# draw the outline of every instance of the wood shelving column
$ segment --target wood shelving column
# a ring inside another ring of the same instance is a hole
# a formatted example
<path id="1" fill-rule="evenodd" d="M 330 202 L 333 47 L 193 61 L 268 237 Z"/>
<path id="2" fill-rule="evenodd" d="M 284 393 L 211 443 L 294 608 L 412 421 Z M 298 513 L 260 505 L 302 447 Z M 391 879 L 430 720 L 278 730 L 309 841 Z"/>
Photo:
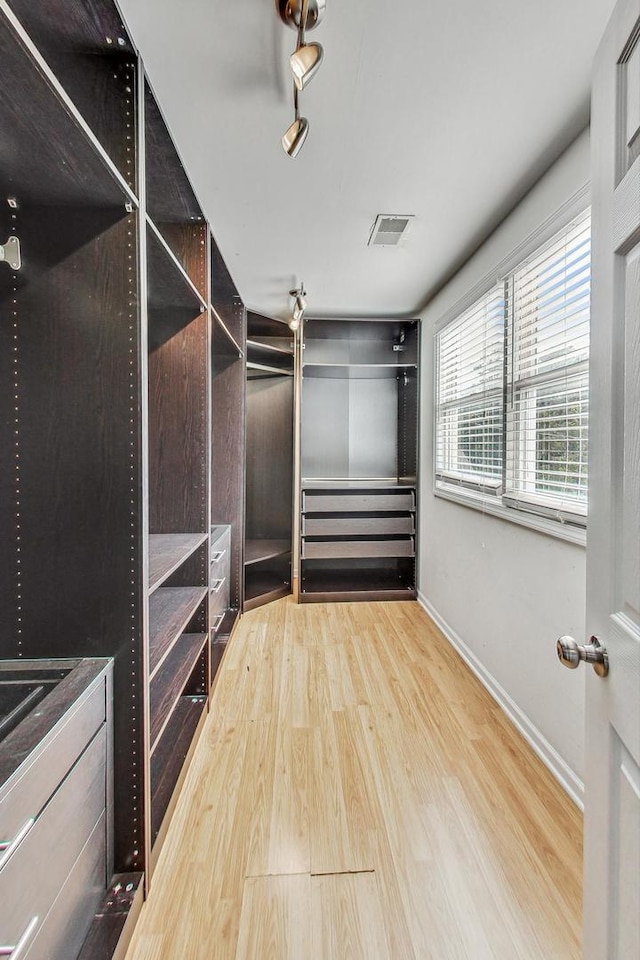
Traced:
<path id="1" fill-rule="evenodd" d="M 147 277 L 148 415 L 149 578 L 148 587 L 148 717 L 147 748 L 149 760 L 148 869 L 152 869 L 169 819 L 167 815 L 197 730 L 205 714 L 209 687 L 209 395 L 208 228 L 149 85 L 144 86 L 146 253 Z"/>
<path id="2" fill-rule="evenodd" d="M 243 590 L 244 500 L 245 481 L 244 458 L 245 436 L 245 378 L 246 310 L 213 237 L 210 261 L 212 330 L 211 353 L 212 381 L 211 455 L 211 523 L 230 525 L 230 576 L 229 607 L 212 640 L 212 673 L 217 669 L 228 640 L 242 608 Z"/>
<path id="3" fill-rule="evenodd" d="M 246 498 L 245 581 L 244 609 L 248 610 L 291 593 L 291 566 L 293 509 L 294 355 L 293 338 L 288 324 L 250 312 L 248 318 L 246 402 L 247 406 L 246 471 Z"/>

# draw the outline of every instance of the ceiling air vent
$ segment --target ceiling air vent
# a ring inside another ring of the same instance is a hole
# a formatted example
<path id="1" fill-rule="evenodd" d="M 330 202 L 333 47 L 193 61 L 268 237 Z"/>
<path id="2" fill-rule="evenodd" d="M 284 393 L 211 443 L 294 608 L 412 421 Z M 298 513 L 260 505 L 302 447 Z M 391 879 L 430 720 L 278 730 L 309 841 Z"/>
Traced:
<path id="1" fill-rule="evenodd" d="M 368 245 L 395 246 L 399 245 L 406 235 L 409 226 L 415 215 L 378 215 L 372 229 Z"/>

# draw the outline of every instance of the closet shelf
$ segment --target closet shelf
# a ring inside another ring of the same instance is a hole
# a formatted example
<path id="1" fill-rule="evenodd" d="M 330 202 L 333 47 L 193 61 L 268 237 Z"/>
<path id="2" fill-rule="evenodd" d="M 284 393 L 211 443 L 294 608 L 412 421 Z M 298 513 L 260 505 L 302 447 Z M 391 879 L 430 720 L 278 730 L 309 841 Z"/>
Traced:
<path id="1" fill-rule="evenodd" d="M 137 199 L 98 140 L 13 13 L 5 5 L 0 23 L 0 46 L 3 52 L 3 72 L 10 82 L 5 83 L 0 101 L 0 128 L 11 131 L 12 149 L 3 151 L 3 182 L 8 196 L 16 196 L 20 203 L 103 207 L 114 206 L 123 208 L 126 202 L 137 205 Z"/>
<path id="2" fill-rule="evenodd" d="M 221 332 L 237 357 L 241 357 L 244 356 L 244 351 L 233 336 L 214 306 L 210 304 L 213 319 L 214 335 L 217 331 Z"/>
<path id="3" fill-rule="evenodd" d="M 149 672 L 152 679 L 173 646 L 197 611 L 199 605 L 207 594 L 207 587 L 160 587 L 150 598 Z"/>
<path id="4" fill-rule="evenodd" d="M 262 374 L 266 376 L 293 376 L 293 370 L 280 368 L 252 361 L 248 361 L 246 365 L 248 371 L 254 371 L 259 374 Z"/>
<path id="5" fill-rule="evenodd" d="M 288 358 L 293 358 L 293 347 L 286 347 L 253 339 L 247 339 L 246 343 L 249 350 L 254 350 L 257 352 L 263 351 L 269 354 L 284 356 Z"/>
<path id="6" fill-rule="evenodd" d="M 205 632 L 196 634 L 183 634 L 174 645 L 150 684 L 150 751 L 152 755 L 179 699 L 195 667 L 209 637 Z"/>
<path id="7" fill-rule="evenodd" d="M 193 552 L 207 540 L 207 534 L 203 533 L 196 534 L 150 534 L 149 539 L 149 592 L 153 593 L 167 578 L 171 576 Z"/>
<path id="8" fill-rule="evenodd" d="M 146 219 L 148 231 L 149 302 L 151 307 L 162 308 L 172 307 L 193 310 L 194 314 L 206 310 L 206 303 L 156 225 L 147 215 Z"/>
<path id="9" fill-rule="evenodd" d="M 245 566 L 251 565 L 263 561 L 288 554 L 291 550 L 291 544 L 289 540 L 261 539 L 246 540 L 245 551 Z"/>

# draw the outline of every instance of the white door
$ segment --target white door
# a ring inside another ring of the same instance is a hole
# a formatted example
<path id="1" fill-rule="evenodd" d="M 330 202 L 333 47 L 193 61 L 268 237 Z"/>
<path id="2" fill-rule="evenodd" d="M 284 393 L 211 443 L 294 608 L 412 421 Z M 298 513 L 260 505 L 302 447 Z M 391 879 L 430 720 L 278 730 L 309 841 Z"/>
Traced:
<path id="1" fill-rule="evenodd" d="M 599 678 L 588 664 L 586 748 L 585 795 L 585 905 L 584 960 L 640 960 L 640 0 L 619 0 L 596 57 L 592 105 L 593 283 L 590 398 L 590 497 L 587 560 L 587 628 L 608 650 L 609 676 Z"/>

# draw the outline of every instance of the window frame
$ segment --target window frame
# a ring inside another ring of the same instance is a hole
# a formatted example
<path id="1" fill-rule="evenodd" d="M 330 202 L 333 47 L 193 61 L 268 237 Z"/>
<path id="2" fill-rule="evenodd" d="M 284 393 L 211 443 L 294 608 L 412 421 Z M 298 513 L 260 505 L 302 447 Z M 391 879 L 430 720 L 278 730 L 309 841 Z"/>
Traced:
<path id="1" fill-rule="evenodd" d="M 509 296 L 509 282 L 514 273 L 560 232 L 589 211 L 591 186 L 587 184 L 571 198 L 476 284 L 442 316 L 435 326 L 433 363 L 434 383 L 433 396 L 434 400 L 432 449 L 433 457 L 432 482 L 435 496 L 579 545 L 586 545 L 587 514 L 529 500 L 524 495 L 512 496 L 505 482 L 509 456 L 507 426 L 509 386 L 506 367 L 507 331 L 505 314 L 505 368 L 503 376 L 503 434 L 504 456 L 502 482 L 498 490 L 488 493 L 486 484 L 470 483 L 450 477 L 438 470 L 438 366 L 440 334 L 500 284 L 505 284 L 505 297 Z"/>

